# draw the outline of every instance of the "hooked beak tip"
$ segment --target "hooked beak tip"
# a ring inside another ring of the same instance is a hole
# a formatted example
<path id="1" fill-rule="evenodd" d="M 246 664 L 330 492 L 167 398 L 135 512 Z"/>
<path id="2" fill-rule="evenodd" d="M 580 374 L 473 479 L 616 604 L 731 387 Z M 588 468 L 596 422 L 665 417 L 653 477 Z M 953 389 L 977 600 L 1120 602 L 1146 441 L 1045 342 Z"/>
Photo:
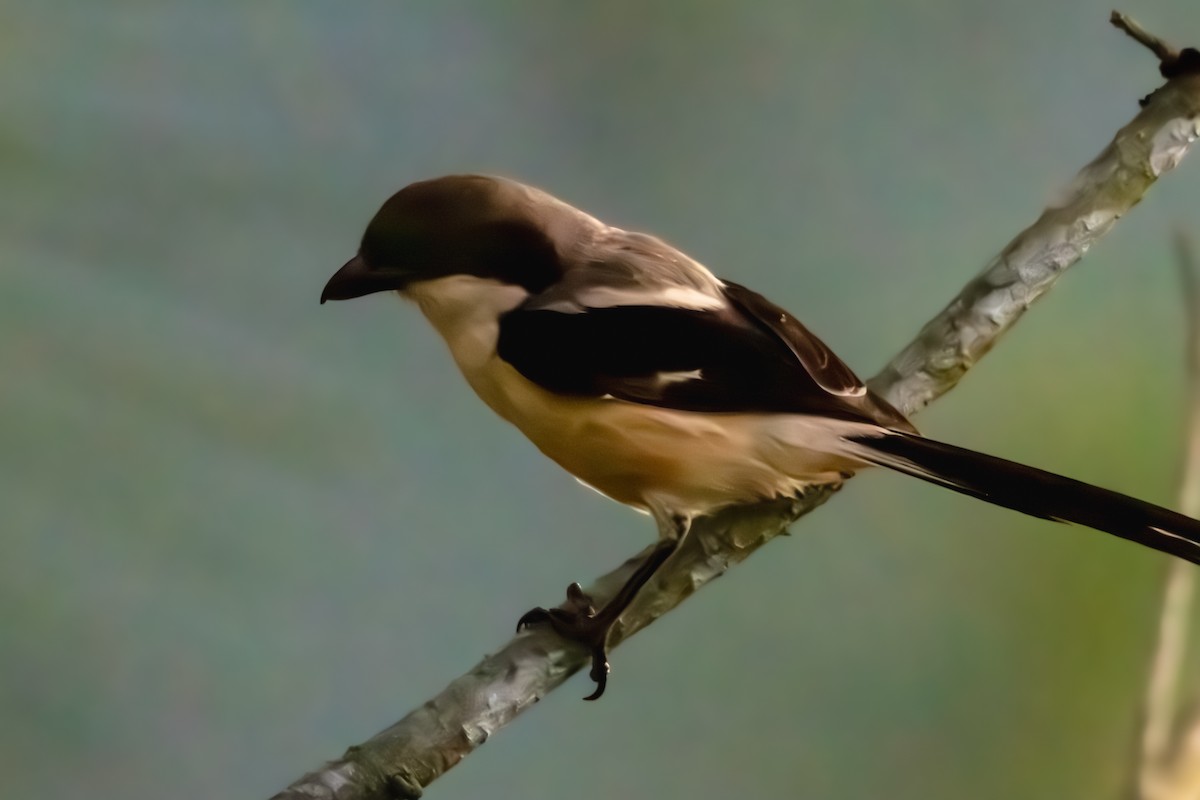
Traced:
<path id="1" fill-rule="evenodd" d="M 361 255 L 357 255 L 342 266 L 328 281 L 322 291 L 320 298 L 320 304 L 324 304 L 327 300 L 336 300 L 349 299 L 367 293 L 362 290 L 369 274 Z"/>
<path id="2" fill-rule="evenodd" d="M 338 270 L 329 280 L 322 291 L 321 298 L 322 305 L 326 300 L 347 300 L 378 292 L 400 290 L 410 282 L 410 275 L 401 269 L 391 268 L 373 268 L 367 264 L 361 254 L 355 256 Z"/>

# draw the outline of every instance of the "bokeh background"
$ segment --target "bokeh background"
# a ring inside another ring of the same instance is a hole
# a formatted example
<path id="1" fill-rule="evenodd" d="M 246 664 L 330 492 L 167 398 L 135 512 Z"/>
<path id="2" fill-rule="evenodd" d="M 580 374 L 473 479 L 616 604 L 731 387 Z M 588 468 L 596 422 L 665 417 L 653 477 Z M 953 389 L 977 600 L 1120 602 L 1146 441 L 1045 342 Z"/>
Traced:
<path id="1" fill-rule="evenodd" d="M 6 797 L 260 798 L 402 716 L 507 638 L 519 613 L 614 565 L 653 536 L 650 522 L 581 489 L 472 397 L 420 315 L 386 296 L 318 307 L 322 282 L 354 251 L 363 226 L 384 198 L 408 181 L 454 171 L 498 172 L 542 186 L 611 223 L 661 234 L 724 276 L 752 285 L 796 312 L 865 376 L 873 373 L 1109 140 L 1158 81 L 1152 56 L 1110 28 L 1100 2 L 602 2 L 141 3 L 0 3 L 0 768 Z M 435 797 L 1080 798 L 1115 798 L 1125 784 L 1164 558 L 1099 534 L 1030 521 L 900 477 L 872 474 L 619 652 L 604 702 L 585 705 L 580 675 L 429 789 Z M 1171 504 L 1182 435 L 1182 318 L 1168 232 L 1176 220 L 1200 229 L 1200 171 L 1185 161 L 955 391 L 919 418 L 927 433 Z M 1200 43 L 1195 0 L 1142 0 L 1123 10 L 1182 43 Z"/>

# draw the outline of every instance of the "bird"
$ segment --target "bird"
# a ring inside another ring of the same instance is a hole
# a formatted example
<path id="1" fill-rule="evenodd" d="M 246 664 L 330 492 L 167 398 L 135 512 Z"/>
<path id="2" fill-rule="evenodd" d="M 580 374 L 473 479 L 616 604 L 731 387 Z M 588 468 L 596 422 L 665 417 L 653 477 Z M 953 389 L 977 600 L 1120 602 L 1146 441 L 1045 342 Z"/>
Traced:
<path id="1" fill-rule="evenodd" d="M 391 291 L 413 301 L 445 342 L 459 370 L 482 401 L 582 484 L 655 519 L 658 544 L 613 599 L 598 609 L 576 583 L 567 588 L 568 601 L 556 609 L 535 608 L 520 618 L 517 630 L 541 624 L 588 648 L 595 699 L 604 693 L 609 673 L 606 640 L 612 625 L 686 537 L 694 520 L 729 506 L 794 495 L 814 485 L 835 484 L 865 467 L 883 467 L 1034 517 L 1083 525 L 1200 564 L 1200 522 L 1170 510 L 1073 479 L 924 437 L 900 411 L 864 384 L 836 354 L 789 312 L 748 288 L 718 276 L 657 236 L 614 228 L 540 189 L 506 178 L 482 175 L 451 175 L 409 184 L 386 200 L 365 229 L 357 252 L 325 284 L 320 303 Z"/>

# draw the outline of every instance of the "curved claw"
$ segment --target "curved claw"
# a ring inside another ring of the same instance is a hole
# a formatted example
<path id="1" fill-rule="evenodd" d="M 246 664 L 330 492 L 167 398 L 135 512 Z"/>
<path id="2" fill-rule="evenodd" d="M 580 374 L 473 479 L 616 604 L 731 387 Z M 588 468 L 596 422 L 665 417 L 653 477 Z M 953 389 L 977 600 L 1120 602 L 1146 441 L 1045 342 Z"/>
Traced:
<path id="1" fill-rule="evenodd" d="M 518 621 L 515 629 L 519 633 L 526 628 L 550 621 L 550 613 L 546 608 L 537 607 L 522 615 Z"/>
<path id="2" fill-rule="evenodd" d="M 597 685 L 593 693 L 583 698 L 586 701 L 594 701 L 601 697 L 605 691 L 610 667 L 603 647 L 598 647 L 592 650 L 592 666 L 589 676 Z"/>

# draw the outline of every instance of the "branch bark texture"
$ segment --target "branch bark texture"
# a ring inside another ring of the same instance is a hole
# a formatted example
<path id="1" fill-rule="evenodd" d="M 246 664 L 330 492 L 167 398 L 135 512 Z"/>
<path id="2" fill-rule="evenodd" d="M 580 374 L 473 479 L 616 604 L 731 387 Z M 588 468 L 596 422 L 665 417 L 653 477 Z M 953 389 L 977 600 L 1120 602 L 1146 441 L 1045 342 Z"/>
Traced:
<path id="1" fill-rule="evenodd" d="M 1200 73 L 1188 72 L 1173 76 L 1147 99 L 1141 111 L 1090 164 L 1083 168 L 1060 199 L 1019 234 L 869 384 L 905 413 L 913 414 L 948 390 L 1044 292 L 1134 205 L 1161 174 L 1176 166 L 1200 131 Z M 425 787 L 589 661 L 586 652 L 544 629 L 523 632 L 398 722 L 277 794 L 273 799 L 376 800 L 417 797 Z M 799 498 L 728 509 L 708 519 L 697 520 L 683 546 L 625 614 L 609 640 L 611 647 L 649 624 L 832 496 L 836 486 L 817 486 Z M 586 588 L 599 603 L 604 603 L 622 584 L 649 548 Z"/>

